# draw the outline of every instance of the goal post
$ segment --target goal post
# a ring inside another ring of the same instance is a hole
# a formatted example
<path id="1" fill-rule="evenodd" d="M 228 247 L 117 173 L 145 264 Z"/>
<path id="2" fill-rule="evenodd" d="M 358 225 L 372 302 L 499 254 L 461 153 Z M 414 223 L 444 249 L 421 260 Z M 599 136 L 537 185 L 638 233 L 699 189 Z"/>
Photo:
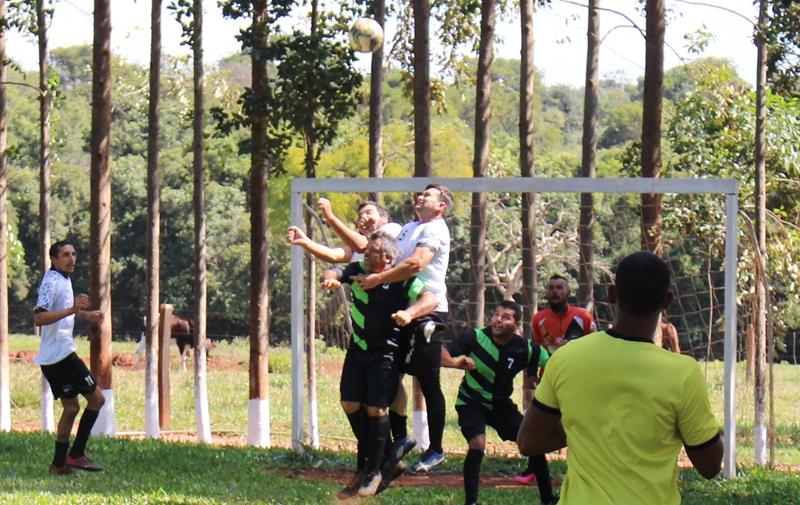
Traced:
<path id="1" fill-rule="evenodd" d="M 724 429 L 723 437 L 724 443 L 723 473 L 726 478 L 734 477 L 736 472 L 736 364 L 737 324 L 736 300 L 737 294 L 737 238 L 738 184 L 736 180 L 720 179 L 589 178 L 546 178 L 542 177 L 476 178 L 334 178 L 318 179 L 296 178 L 291 181 L 290 218 L 292 225 L 303 227 L 303 195 L 310 192 L 341 193 L 358 193 L 421 192 L 430 183 L 444 184 L 452 193 L 522 193 L 669 194 L 710 194 L 725 197 L 724 270 L 724 387 L 723 393 Z M 304 385 L 305 363 L 304 342 L 305 338 L 303 266 L 304 253 L 300 247 L 292 247 L 291 260 L 292 449 L 301 450 L 305 439 L 304 422 Z M 311 412 L 316 411 L 316 405 L 310 405 Z"/>

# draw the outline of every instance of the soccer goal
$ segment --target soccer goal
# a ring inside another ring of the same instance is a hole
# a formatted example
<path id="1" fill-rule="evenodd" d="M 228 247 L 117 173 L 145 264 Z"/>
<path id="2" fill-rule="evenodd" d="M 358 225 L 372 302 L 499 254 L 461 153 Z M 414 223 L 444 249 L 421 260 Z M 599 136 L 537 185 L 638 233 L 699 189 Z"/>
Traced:
<path id="1" fill-rule="evenodd" d="M 737 311 L 737 240 L 738 186 L 735 180 L 615 178 L 421 178 L 381 179 L 372 178 L 294 179 L 291 184 L 290 223 L 303 227 L 305 196 L 310 193 L 331 197 L 341 194 L 359 195 L 362 200 L 379 191 L 389 203 L 388 208 L 397 222 L 414 218 L 407 194 L 422 191 L 430 182 L 446 185 L 456 197 L 456 211 L 446 218 L 453 238 L 447 282 L 452 326 L 462 327 L 470 324 L 466 313 L 470 278 L 463 266 L 469 257 L 469 198 L 471 193 L 489 194 L 486 248 L 486 304 L 518 294 L 521 280 L 518 244 L 520 198 L 523 193 L 535 194 L 535 252 L 539 294 L 551 273 L 567 273 L 577 283 L 579 246 L 577 231 L 581 192 L 594 194 L 594 238 L 595 257 L 591 291 L 594 295 L 590 308 L 601 330 L 614 318 L 605 297 L 606 287 L 614 282 L 610 267 L 624 255 L 639 249 L 639 199 L 641 194 L 661 194 L 664 213 L 664 257 L 672 270 L 675 301 L 666 316 L 680 336 L 681 352 L 706 360 L 707 380 L 711 380 L 716 368 L 707 364 L 723 357 L 724 363 L 719 372 L 722 389 L 722 408 L 724 420 L 724 477 L 736 476 L 736 408 L 737 318 L 742 326 L 747 323 Z M 304 252 L 298 247 L 291 248 L 292 446 L 297 451 L 307 444 L 318 445 L 317 404 L 306 399 L 306 306 Z M 331 303 L 332 309 L 317 311 L 327 319 L 316 326 L 324 329 L 328 340 L 337 316 L 342 329 L 343 303 Z M 347 330 L 341 329 L 341 338 L 346 339 Z M 531 324 L 527 314 L 524 324 Z"/>

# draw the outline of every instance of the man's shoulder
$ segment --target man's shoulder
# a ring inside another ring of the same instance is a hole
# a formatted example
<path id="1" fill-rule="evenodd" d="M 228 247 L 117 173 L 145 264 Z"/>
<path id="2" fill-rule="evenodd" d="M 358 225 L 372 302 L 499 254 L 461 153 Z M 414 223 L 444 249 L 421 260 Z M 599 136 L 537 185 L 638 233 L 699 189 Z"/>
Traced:
<path id="1" fill-rule="evenodd" d="M 552 310 L 548 307 L 545 308 L 538 311 L 534 314 L 533 322 L 535 323 L 540 321 L 552 315 Z"/>
<path id="2" fill-rule="evenodd" d="M 577 316 L 585 318 L 591 319 L 591 314 L 585 309 L 571 304 L 567 306 L 571 316 Z"/>

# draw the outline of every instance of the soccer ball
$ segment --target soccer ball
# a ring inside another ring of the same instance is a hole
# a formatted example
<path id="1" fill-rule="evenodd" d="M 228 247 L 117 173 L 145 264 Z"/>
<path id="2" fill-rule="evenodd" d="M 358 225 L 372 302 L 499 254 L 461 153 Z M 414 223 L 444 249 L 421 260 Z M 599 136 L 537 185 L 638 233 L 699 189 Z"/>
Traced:
<path id="1" fill-rule="evenodd" d="M 367 18 L 362 18 L 355 21 L 351 26 L 349 30 L 349 35 L 350 47 L 354 50 L 360 52 L 373 52 L 382 46 L 383 40 L 383 31 L 379 23 L 373 19 Z"/>

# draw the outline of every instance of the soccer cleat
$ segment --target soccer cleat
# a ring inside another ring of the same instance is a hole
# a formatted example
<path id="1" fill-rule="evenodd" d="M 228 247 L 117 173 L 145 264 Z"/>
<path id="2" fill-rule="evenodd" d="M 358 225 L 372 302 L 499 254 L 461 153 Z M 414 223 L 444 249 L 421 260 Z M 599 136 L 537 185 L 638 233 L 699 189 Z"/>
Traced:
<path id="1" fill-rule="evenodd" d="M 377 490 L 376 494 L 379 494 L 387 488 L 388 488 L 392 481 L 396 480 L 398 478 L 405 472 L 406 468 L 406 464 L 400 460 L 399 462 L 386 472 L 382 472 L 382 480 Z"/>
<path id="2" fill-rule="evenodd" d="M 344 500 L 356 497 L 358 493 L 360 487 L 361 475 L 360 473 L 354 473 L 348 481 L 345 487 L 337 493 L 337 499 Z"/>
<path id="3" fill-rule="evenodd" d="M 361 497 L 372 496 L 376 494 L 382 481 L 382 477 L 380 472 L 376 472 L 370 473 L 364 475 L 361 485 L 356 494 Z"/>
<path id="4" fill-rule="evenodd" d="M 56 475 L 66 475 L 72 473 L 72 469 L 66 464 L 60 467 L 53 464 L 51 464 L 49 468 L 49 473 Z"/>
<path id="5" fill-rule="evenodd" d="M 514 480 L 517 484 L 524 485 L 534 485 L 538 482 L 534 473 L 530 473 L 526 474 L 522 473 L 515 476 Z"/>
<path id="6" fill-rule="evenodd" d="M 103 466 L 99 464 L 94 462 L 89 458 L 84 455 L 76 458 L 67 455 L 67 466 L 78 469 L 91 472 L 98 472 L 103 470 Z"/>
<path id="7" fill-rule="evenodd" d="M 381 472 L 385 474 L 392 469 L 416 446 L 416 442 L 412 437 L 406 436 L 406 437 L 394 443 L 386 456 L 381 468 Z"/>
<path id="8" fill-rule="evenodd" d="M 417 462 L 411 467 L 411 471 L 415 473 L 423 473 L 427 472 L 432 468 L 442 463 L 446 460 L 444 453 L 435 452 L 429 448 Z"/>

